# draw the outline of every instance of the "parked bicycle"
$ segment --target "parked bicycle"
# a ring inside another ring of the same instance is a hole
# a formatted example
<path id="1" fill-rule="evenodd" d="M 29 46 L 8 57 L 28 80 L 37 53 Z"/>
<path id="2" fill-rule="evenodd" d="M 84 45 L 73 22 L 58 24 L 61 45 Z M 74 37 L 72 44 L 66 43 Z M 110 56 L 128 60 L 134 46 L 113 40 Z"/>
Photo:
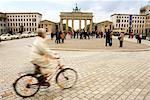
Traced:
<path id="1" fill-rule="evenodd" d="M 43 87 L 43 84 L 40 79 L 42 74 L 40 73 L 39 73 L 35 72 L 33 73 L 23 75 L 17 79 L 15 81 L 13 84 L 14 92 L 15 90 L 16 94 L 24 98 L 31 97 L 35 95 L 39 90 L 42 85 Z M 76 71 L 74 69 L 70 68 L 64 68 L 64 66 L 60 66 L 60 62 L 58 60 L 58 66 L 57 64 L 56 69 L 53 73 L 49 73 L 46 78 L 46 82 L 47 82 L 51 83 L 51 79 L 56 75 L 55 80 L 58 86 L 62 88 L 63 89 L 68 89 L 74 86 L 77 81 L 78 76 Z M 39 72 L 40 72 L 40 68 L 38 67 L 40 66 L 34 65 L 36 66 L 36 70 L 39 70 Z M 46 87 L 47 89 L 50 85 Z"/>

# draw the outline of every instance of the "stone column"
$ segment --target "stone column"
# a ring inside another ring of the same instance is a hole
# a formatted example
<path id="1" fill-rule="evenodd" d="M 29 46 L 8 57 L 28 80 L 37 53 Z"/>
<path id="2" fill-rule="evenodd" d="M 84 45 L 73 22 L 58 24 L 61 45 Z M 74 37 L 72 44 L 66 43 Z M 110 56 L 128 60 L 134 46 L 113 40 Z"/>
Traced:
<path id="1" fill-rule="evenodd" d="M 91 17 L 90 24 L 90 32 L 92 32 L 92 25 L 93 21 Z"/>
<path id="2" fill-rule="evenodd" d="M 63 19 L 60 19 L 60 31 L 63 31 Z"/>
<path id="3" fill-rule="evenodd" d="M 68 32 L 68 19 L 66 17 L 66 32 Z"/>
<path id="4" fill-rule="evenodd" d="M 72 19 L 72 30 L 74 30 L 74 19 Z"/>
<path id="5" fill-rule="evenodd" d="M 79 19 L 79 29 L 81 32 L 81 19 Z"/>
<path id="6" fill-rule="evenodd" d="M 87 19 L 85 19 L 85 28 L 84 29 L 86 33 L 87 31 Z"/>

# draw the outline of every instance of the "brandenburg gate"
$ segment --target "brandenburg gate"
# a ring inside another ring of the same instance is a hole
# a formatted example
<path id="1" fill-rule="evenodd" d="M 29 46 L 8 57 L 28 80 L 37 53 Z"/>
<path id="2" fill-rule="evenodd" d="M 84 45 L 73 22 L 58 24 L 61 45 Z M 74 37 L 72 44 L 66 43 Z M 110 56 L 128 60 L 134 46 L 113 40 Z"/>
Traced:
<path id="1" fill-rule="evenodd" d="M 75 10 L 74 8 L 72 12 L 60 12 L 60 30 L 63 31 L 63 20 L 66 20 L 66 30 L 68 33 L 68 20 L 72 20 L 72 30 L 74 30 L 74 20 L 79 20 L 79 30 L 81 30 L 81 20 L 84 20 L 84 29 L 87 33 L 88 29 L 87 31 L 87 20 L 90 20 L 90 25 L 89 30 L 91 33 L 92 29 L 93 18 L 93 14 L 90 12 L 91 13 L 87 12 L 80 12 L 80 9 L 78 9 L 77 4 Z"/>

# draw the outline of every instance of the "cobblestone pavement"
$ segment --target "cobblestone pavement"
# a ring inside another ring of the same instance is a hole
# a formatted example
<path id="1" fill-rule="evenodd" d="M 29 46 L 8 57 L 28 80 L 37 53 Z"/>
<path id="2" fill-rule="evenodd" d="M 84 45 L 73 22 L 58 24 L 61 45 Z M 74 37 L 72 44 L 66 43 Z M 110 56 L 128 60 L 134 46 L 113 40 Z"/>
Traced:
<path id="1" fill-rule="evenodd" d="M 25 99 L 26 100 L 83 100 L 150 100 L 150 51 L 132 52 L 112 52 L 111 50 L 108 52 L 95 52 L 89 51 L 91 52 L 85 51 L 59 51 L 62 58 L 62 62 L 67 66 L 69 66 L 77 71 L 79 77 L 76 86 L 70 89 L 66 90 L 61 90 L 55 83 L 53 79 L 51 85 L 48 89 L 42 89 L 33 97 Z M 12 84 L 17 77 L 19 77 L 19 73 L 33 68 L 29 61 L 30 57 L 30 49 L 29 45 L 33 39 L 27 39 L 17 40 L 2 42 L 0 45 L 0 99 L 5 100 L 23 100 L 19 97 L 13 92 Z"/>

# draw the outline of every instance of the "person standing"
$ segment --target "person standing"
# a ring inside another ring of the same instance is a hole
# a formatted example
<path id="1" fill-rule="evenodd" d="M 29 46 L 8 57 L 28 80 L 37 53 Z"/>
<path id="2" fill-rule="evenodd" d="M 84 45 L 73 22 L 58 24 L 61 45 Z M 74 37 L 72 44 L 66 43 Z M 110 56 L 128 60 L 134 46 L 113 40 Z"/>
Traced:
<path id="1" fill-rule="evenodd" d="M 109 29 L 106 33 L 106 41 L 105 45 L 106 47 L 108 42 L 110 45 L 110 34 Z"/>
<path id="2" fill-rule="evenodd" d="M 139 33 L 138 36 L 138 43 L 140 43 L 141 45 L 142 33 Z"/>
<path id="3" fill-rule="evenodd" d="M 65 35 L 64 32 L 60 32 L 60 37 L 62 41 L 63 44 L 64 42 Z"/>
<path id="4" fill-rule="evenodd" d="M 113 32 L 111 30 L 109 40 L 109 46 L 112 46 L 112 40 Z"/>
<path id="5" fill-rule="evenodd" d="M 119 48 L 120 47 L 124 47 L 123 46 L 124 34 L 125 33 L 121 32 L 119 37 L 118 37 L 120 44 Z"/>

